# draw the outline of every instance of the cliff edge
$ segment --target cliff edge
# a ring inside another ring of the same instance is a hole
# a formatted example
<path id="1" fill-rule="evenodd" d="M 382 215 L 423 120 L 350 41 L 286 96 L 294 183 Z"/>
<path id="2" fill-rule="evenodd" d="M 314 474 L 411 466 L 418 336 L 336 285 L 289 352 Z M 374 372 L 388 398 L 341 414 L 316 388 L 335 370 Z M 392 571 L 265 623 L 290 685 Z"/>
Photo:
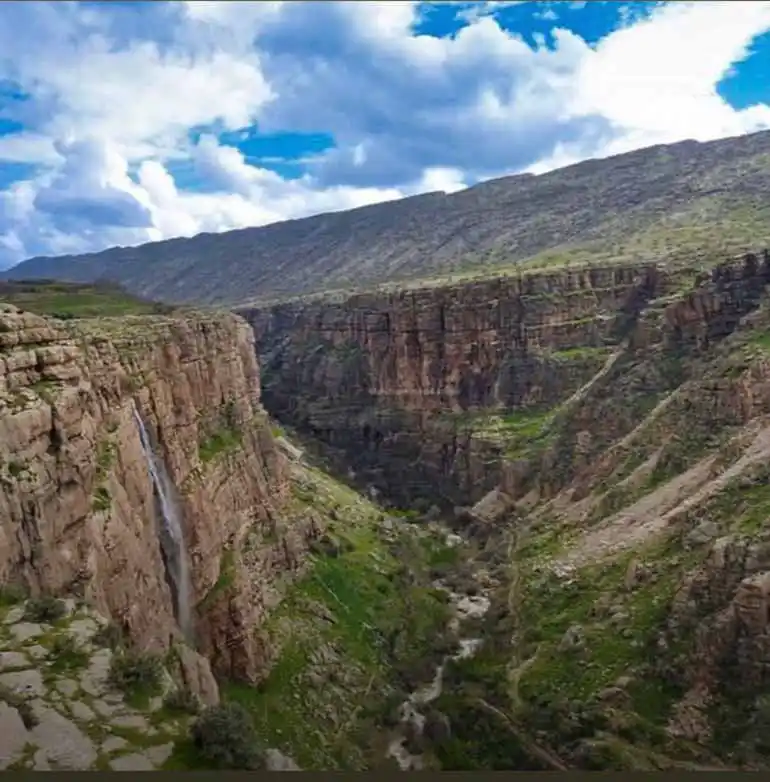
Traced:
<path id="1" fill-rule="evenodd" d="M 6 583 L 22 585 L 34 594 L 58 594 L 79 597 L 119 624 L 140 647 L 164 650 L 175 640 L 185 640 L 205 655 L 218 673 L 256 679 L 267 654 L 254 635 L 278 581 L 298 567 L 298 553 L 313 533 L 313 517 L 295 519 L 281 512 L 288 497 L 287 463 L 274 441 L 259 399 L 259 375 L 251 331 L 237 316 L 188 313 L 177 317 L 96 318 L 63 323 L 6 306 L 0 314 L 0 516 L 3 520 L 0 547 L 0 578 Z"/>

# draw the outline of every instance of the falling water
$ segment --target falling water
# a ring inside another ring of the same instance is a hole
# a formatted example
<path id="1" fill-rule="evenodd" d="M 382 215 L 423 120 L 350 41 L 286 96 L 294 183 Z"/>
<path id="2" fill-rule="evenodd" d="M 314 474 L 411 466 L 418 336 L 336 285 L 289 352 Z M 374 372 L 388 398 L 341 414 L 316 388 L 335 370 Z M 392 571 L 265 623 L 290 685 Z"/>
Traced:
<path id="1" fill-rule="evenodd" d="M 190 640 L 192 627 L 190 603 L 190 589 L 189 566 L 181 524 L 179 508 L 175 499 L 174 488 L 169 476 L 163 459 L 158 457 L 152 448 L 147 430 L 134 402 L 133 412 L 138 429 L 150 476 L 158 499 L 161 521 L 159 528 L 161 548 L 163 552 L 175 602 L 177 621 L 182 632 L 186 639 Z"/>

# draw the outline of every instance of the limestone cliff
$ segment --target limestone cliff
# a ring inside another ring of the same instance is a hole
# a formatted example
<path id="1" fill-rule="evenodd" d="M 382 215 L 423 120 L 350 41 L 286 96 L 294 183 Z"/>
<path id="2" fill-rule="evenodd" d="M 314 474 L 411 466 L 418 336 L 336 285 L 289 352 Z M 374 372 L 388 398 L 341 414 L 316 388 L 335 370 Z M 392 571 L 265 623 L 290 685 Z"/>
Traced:
<path id="1" fill-rule="evenodd" d="M 384 294 L 358 295 L 342 301 L 297 301 L 241 312 L 255 328 L 261 358 L 266 405 L 277 418 L 313 435 L 347 455 L 346 461 L 381 491 L 403 502 L 417 495 L 458 504 L 476 500 L 498 482 L 503 450 L 489 411 L 540 413 L 569 397 L 603 366 L 626 329 L 626 323 L 647 301 L 671 287 L 654 266 L 606 267 L 536 274 L 465 285 L 454 285 Z M 482 429 L 489 436 L 474 436 Z"/>
<path id="2" fill-rule="evenodd" d="M 520 459 L 505 466 L 502 487 L 478 506 L 475 519 L 486 516 L 497 550 L 504 550 L 509 585 L 498 597 L 487 629 L 488 642 L 478 658 L 452 671 L 461 694 L 440 704 L 463 727 L 462 752 L 453 747 L 452 762 L 495 752 L 495 742 L 511 736 L 502 714 L 521 732 L 503 760 L 498 754 L 486 763 L 557 763 L 565 767 L 635 769 L 740 767 L 767 769 L 766 657 L 770 632 L 768 457 L 770 453 L 769 271 L 767 255 L 722 266 L 681 293 L 657 298 L 637 313 L 612 361 L 575 395 L 557 407 Z M 500 680 L 485 686 L 485 703 L 498 709 L 498 717 L 479 706 L 479 693 L 463 683 L 498 665 Z M 526 736 L 535 741 L 538 753 L 527 748 Z M 485 510 L 501 498 L 491 515 Z"/>
<path id="3" fill-rule="evenodd" d="M 250 328 L 235 315 L 190 313 L 176 317 L 103 318 L 62 323 L 5 307 L 0 320 L 0 579 L 25 585 L 33 594 L 48 593 L 79 596 L 122 625 L 139 647 L 164 649 L 180 632 L 171 569 L 160 541 L 161 515 L 137 421 L 145 425 L 152 449 L 169 475 L 170 501 L 177 505 L 189 575 L 189 594 L 179 598 L 191 613 L 194 637 L 188 640 L 209 658 L 217 673 L 252 679 L 262 674 L 268 652 L 258 640 L 257 630 L 282 578 L 299 566 L 298 553 L 313 530 L 312 517 L 296 519 L 281 512 L 288 496 L 286 461 L 275 444 L 259 399 L 259 375 Z"/>
<path id="4" fill-rule="evenodd" d="M 485 643 L 476 655 L 447 667 L 452 685 L 435 704 L 451 725 L 451 734 L 431 741 L 443 768 L 594 768 L 643 769 L 768 768 L 766 685 L 770 595 L 768 459 L 770 455 L 770 258 L 767 253 L 720 265 L 709 272 L 644 267 L 632 271 L 554 272 L 531 280 L 356 297 L 340 302 L 316 300 L 248 312 L 266 368 L 265 405 L 287 422 L 320 438 L 368 482 L 413 497 L 418 494 L 477 504 L 459 517 L 485 547 L 483 560 L 504 581 L 483 629 Z"/>

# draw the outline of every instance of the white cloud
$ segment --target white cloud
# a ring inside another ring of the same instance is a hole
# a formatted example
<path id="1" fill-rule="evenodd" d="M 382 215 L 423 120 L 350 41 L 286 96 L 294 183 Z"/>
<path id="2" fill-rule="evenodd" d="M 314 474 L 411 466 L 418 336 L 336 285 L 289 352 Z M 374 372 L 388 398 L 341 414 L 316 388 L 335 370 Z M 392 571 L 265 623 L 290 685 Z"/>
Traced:
<path id="1" fill-rule="evenodd" d="M 5 162 L 54 165 L 62 161 L 53 139 L 42 134 L 25 132 L 20 132 L 0 137 L 0 165 Z"/>
<path id="2" fill-rule="evenodd" d="M 500 12 L 506 8 L 523 4 L 527 0 L 485 0 L 487 1 L 458 4 L 463 6 L 457 11 L 457 18 L 470 22 L 475 21 L 485 16 L 490 16 Z"/>
<path id="3" fill-rule="evenodd" d="M 585 158 L 683 138 L 705 139 L 770 127 L 770 106 L 760 105 L 736 112 L 716 93 L 716 84 L 747 54 L 754 38 L 770 28 L 770 2 L 681 2 L 657 8 L 644 19 L 633 19 L 592 47 L 568 29 L 553 29 L 553 46 L 529 47 L 519 35 L 501 29 L 497 12 L 512 2 L 463 4 L 469 23 L 452 38 L 434 38 L 413 32 L 422 10 L 417 2 L 195 2 L 84 6 L 72 2 L 0 4 L 0 80 L 16 85 L 29 96 L 22 106 L 25 131 L 0 137 L 0 173 L 4 162 L 37 164 L 35 176 L 0 193 L 0 264 L 32 254 L 99 249 L 109 243 L 125 244 L 204 231 L 217 231 L 356 206 L 428 190 L 457 190 L 484 177 L 524 169 L 537 172 Z M 240 131 L 256 124 L 261 131 L 327 132 L 336 139 L 336 149 L 304 157 L 305 175 L 293 180 L 247 162 L 239 150 L 219 143 L 218 131 Z M 187 190 L 173 163 L 184 163 L 206 187 Z M 195 144 L 189 138 L 193 128 L 208 129 Z"/>
<path id="4" fill-rule="evenodd" d="M 770 3 L 737 1 L 670 4 L 652 17 L 615 33 L 600 43 L 595 54 L 585 58 L 577 72 L 576 87 L 570 110 L 576 115 L 598 112 L 620 126 L 646 135 L 649 142 L 687 138 L 702 140 L 755 129 L 758 121 L 770 122 L 770 107 L 756 112 L 735 111 L 716 92 L 716 86 L 732 65 L 746 57 L 749 45 L 758 32 L 770 28 Z"/>

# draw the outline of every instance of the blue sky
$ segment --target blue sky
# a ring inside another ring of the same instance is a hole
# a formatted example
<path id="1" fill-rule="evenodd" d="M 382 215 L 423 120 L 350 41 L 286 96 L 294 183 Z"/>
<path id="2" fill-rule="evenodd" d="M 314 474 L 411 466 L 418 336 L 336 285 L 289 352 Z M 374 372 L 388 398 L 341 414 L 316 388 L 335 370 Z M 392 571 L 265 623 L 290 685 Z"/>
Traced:
<path id="1" fill-rule="evenodd" d="M 207 231 L 220 231 L 346 208 L 433 190 L 455 191 L 484 179 L 522 171 L 541 172 L 576 161 L 689 138 L 704 140 L 770 128 L 770 2 L 486 2 L 424 3 L 395 0 L 384 2 L 109 2 L 7 2 L 0 4 L 0 268 L 38 254 L 77 253 Z"/>

